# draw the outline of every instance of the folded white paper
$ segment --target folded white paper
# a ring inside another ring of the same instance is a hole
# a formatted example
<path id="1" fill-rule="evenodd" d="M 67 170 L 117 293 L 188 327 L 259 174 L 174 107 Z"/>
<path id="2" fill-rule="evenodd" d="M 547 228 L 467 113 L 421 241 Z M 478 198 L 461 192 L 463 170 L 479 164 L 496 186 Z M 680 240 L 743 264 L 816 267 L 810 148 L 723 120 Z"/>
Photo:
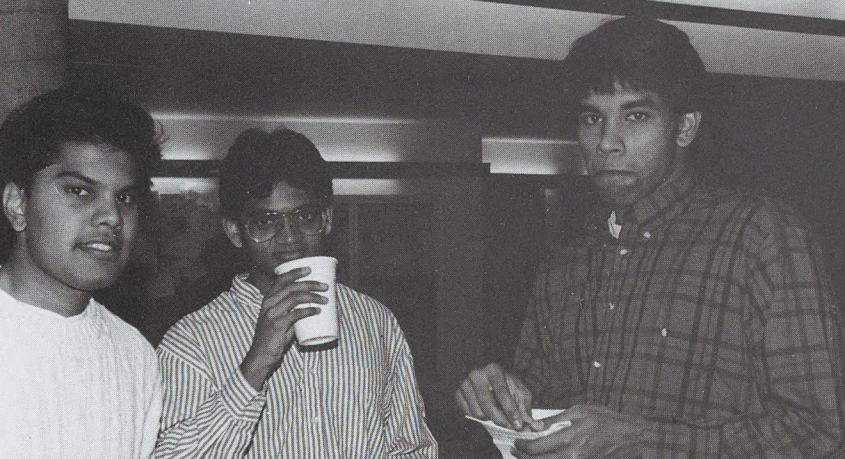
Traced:
<path id="1" fill-rule="evenodd" d="M 482 420 L 467 415 L 466 417 L 483 425 L 493 438 L 493 442 L 501 452 L 504 459 L 514 459 L 510 451 L 516 439 L 526 439 L 531 440 L 543 437 L 550 434 L 572 425 L 571 421 L 565 421 L 554 423 L 544 430 L 539 432 L 532 431 L 527 429 L 524 431 L 518 431 L 505 427 L 500 426 L 489 420 Z M 533 418 L 539 420 L 562 413 L 565 410 L 557 409 L 534 409 L 531 414 Z"/>

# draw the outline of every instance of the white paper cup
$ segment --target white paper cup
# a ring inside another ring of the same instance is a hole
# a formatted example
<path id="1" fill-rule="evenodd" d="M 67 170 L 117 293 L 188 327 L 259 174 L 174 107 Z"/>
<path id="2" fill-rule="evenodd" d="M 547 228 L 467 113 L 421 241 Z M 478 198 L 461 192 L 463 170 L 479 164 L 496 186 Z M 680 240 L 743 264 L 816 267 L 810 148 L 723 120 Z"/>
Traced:
<path id="1" fill-rule="evenodd" d="M 335 283 L 337 259 L 325 256 L 314 256 L 301 258 L 284 263 L 275 268 L 275 272 L 279 275 L 306 266 L 311 269 L 311 273 L 297 281 L 311 280 L 321 282 L 328 285 L 328 291 L 319 293 L 329 299 L 328 304 L 304 303 L 295 308 L 315 307 L 321 310 L 319 314 L 303 318 L 294 323 L 294 331 L 298 343 L 303 346 L 313 346 L 328 343 L 338 339 L 338 321 L 336 299 L 336 287 Z"/>

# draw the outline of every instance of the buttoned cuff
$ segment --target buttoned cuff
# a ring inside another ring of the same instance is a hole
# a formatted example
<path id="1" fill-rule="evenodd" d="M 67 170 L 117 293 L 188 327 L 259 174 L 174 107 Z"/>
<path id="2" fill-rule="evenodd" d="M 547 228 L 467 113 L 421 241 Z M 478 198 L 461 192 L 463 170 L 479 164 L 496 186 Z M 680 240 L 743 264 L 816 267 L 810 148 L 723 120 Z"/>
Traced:
<path id="1" fill-rule="evenodd" d="M 232 416 L 239 420 L 247 422 L 257 422 L 266 404 L 267 397 L 265 391 L 256 391 L 246 380 L 238 367 L 236 369 L 225 384 L 221 392 L 221 400 L 223 405 Z"/>

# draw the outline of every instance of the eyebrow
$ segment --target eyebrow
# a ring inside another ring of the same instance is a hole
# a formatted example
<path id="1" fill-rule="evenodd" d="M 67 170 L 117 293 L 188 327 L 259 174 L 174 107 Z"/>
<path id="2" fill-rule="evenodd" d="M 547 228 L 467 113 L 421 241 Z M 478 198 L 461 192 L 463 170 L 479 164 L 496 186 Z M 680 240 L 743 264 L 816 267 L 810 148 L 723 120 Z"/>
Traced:
<path id="1" fill-rule="evenodd" d="M 652 97 L 648 96 L 643 96 L 645 97 L 638 98 L 631 101 L 627 102 L 622 106 L 623 110 L 629 110 L 634 108 L 638 108 L 645 107 L 650 108 L 656 106 L 656 101 Z"/>
<path id="2" fill-rule="evenodd" d="M 304 205 L 294 208 L 288 211 L 273 210 L 267 209 L 263 209 L 257 208 L 253 209 L 253 212 L 247 212 L 247 215 L 253 215 L 251 216 L 259 215 L 282 214 L 287 214 L 301 210 L 305 209 L 316 208 L 322 208 L 317 204 L 304 204 Z"/>
<path id="3" fill-rule="evenodd" d="M 74 171 L 62 171 L 56 174 L 57 179 L 71 178 L 79 180 L 93 186 L 99 185 L 99 182 L 78 172 Z M 119 192 L 132 191 L 139 191 L 142 189 L 141 185 L 137 183 L 134 183 L 118 189 Z"/>
<path id="4" fill-rule="evenodd" d="M 639 108 L 651 108 L 657 105 L 655 100 L 649 96 L 642 96 L 624 103 L 621 107 L 623 111 Z M 596 106 L 583 102 L 579 104 L 579 111 L 600 111 Z"/>

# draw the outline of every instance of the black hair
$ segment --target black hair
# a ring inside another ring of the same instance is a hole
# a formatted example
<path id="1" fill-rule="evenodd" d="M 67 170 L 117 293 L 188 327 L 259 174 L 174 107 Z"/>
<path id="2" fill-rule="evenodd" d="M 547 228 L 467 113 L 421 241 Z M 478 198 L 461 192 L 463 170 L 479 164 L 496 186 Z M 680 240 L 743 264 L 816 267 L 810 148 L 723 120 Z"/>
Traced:
<path id="1" fill-rule="evenodd" d="M 148 193 L 151 184 L 150 178 L 161 160 L 160 131 L 149 113 L 138 106 L 96 89 L 83 90 L 65 87 L 37 96 L 13 110 L 0 126 L 0 178 L 3 186 L 12 181 L 25 190 L 29 189 L 37 172 L 55 163 L 61 152 L 62 145 L 68 142 L 76 142 L 110 146 L 130 155 L 138 168 L 138 174 Z"/>
<path id="2" fill-rule="evenodd" d="M 591 92 L 607 94 L 614 93 L 616 83 L 627 89 L 651 91 L 661 96 L 677 114 L 687 113 L 701 109 L 703 88 L 706 83 L 707 71 L 699 55 L 690 42 L 687 34 L 676 27 L 645 16 L 631 16 L 610 21 L 576 40 L 563 63 L 563 84 L 567 89 L 569 101 L 576 103 L 588 96 Z"/>
<path id="3" fill-rule="evenodd" d="M 258 129 L 248 129 L 241 133 L 230 148 L 220 167 L 219 193 L 222 213 L 225 217 L 234 219 L 252 202 L 269 197 L 277 184 L 283 182 L 291 186 L 305 191 L 321 205 L 325 207 L 331 204 L 333 192 L 332 182 L 327 163 L 322 157 L 314 144 L 304 135 L 288 129 L 280 129 L 269 132 Z"/>
<path id="4" fill-rule="evenodd" d="M 131 157 L 137 167 L 138 180 L 142 187 L 141 205 L 147 208 L 152 204 L 151 177 L 161 161 L 161 131 L 148 112 L 136 105 L 118 98 L 100 89 L 93 88 L 85 89 L 63 87 L 37 96 L 12 110 L 0 126 L 0 190 L 10 183 L 15 183 L 26 192 L 30 189 L 37 172 L 55 163 L 59 159 L 64 143 L 74 142 L 104 145 L 123 151 Z M 14 232 L 7 218 L 1 218 L 0 223 L 0 260 L 6 261 L 14 238 Z"/>

